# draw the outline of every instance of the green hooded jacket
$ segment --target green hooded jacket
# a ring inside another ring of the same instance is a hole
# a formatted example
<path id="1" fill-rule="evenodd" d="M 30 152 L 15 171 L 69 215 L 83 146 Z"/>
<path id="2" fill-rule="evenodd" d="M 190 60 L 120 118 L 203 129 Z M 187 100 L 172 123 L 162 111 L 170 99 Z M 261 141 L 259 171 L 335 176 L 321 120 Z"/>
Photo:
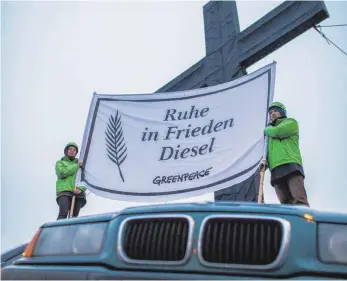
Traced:
<path id="1" fill-rule="evenodd" d="M 57 174 L 56 189 L 56 193 L 57 197 L 61 192 L 67 191 L 72 193 L 75 187 L 75 181 L 77 172 L 79 168 L 78 161 L 78 159 L 71 160 L 68 156 L 64 156 L 61 160 L 57 161 L 55 166 L 56 176 Z M 68 143 L 65 148 L 64 152 L 68 146 L 74 146 L 78 149 L 77 145 L 74 143 Z M 77 187 L 84 192 L 86 189 L 85 187 L 81 186 Z"/>
<path id="2" fill-rule="evenodd" d="M 266 127 L 264 132 L 268 137 L 268 151 L 267 158 L 269 169 L 272 170 L 277 167 L 284 164 L 292 163 L 296 163 L 302 166 L 302 159 L 299 146 L 299 128 L 298 123 L 295 119 L 291 118 L 284 117 L 280 117 L 273 122 L 272 126 Z M 273 103 L 271 107 L 276 106 L 281 107 L 285 111 L 286 111 L 285 107 L 280 103 Z"/>

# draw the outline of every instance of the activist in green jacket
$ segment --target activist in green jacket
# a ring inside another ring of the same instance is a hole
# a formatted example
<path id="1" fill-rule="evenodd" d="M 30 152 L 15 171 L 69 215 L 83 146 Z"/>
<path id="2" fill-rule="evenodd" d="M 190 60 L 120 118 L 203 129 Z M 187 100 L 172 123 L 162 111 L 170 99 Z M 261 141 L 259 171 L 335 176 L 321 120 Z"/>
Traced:
<path id="1" fill-rule="evenodd" d="M 270 171 L 277 167 L 284 164 L 292 163 L 296 163 L 302 166 L 302 159 L 299 147 L 299 131 L 298 124 L 296 120 L 292 118 L 279 117 L 274 121 L 273 126 L 270 126 L 265 129 L 265 134 L 269 137 L 268 146 L 268 160 Z"/>
<path id="2" fill-rule="evenodd" d="M 78 161 L 78 158 L 76 158 L 78 151 L 78 147 L 76 143 L 70 142 L 65 146 L 64 151 L 64 157 L 57 161 L 55 166 L 55 170 L 57 177 L 56 186 L 56 190 L 57 202 L 59 206 L 59 214 L 57 219 L 62 219 L 67 217 L 72 201 L 72 197 L 75 197 L 75 200 L 73 214 L 72 216 L 77 217 L 81 208 L 86 204 L 85 187 L 75 185 L 76 175 L 79 169 L 82 167 L 83 163 Z"/>
<path id="3" fill-rule="evenodd" d="M 303 168 L 302 158 L 299 146 L 299 126 L 297 121 L 293 118 L 287 118 L 287 114 L 285 106 L 279 102 L 274 102 L 269 108 L 271 123 L 265 128 L 264 132 L 268 137 L 268 146 L 267 161 L 271 174 L 271 183 L 275 188 L 278 197 L 281 203 L 286 204 L 302 204 L 309 205 L 307 199 L 306 191 L 304 185 L 304 180 L 305 176 Z"/>

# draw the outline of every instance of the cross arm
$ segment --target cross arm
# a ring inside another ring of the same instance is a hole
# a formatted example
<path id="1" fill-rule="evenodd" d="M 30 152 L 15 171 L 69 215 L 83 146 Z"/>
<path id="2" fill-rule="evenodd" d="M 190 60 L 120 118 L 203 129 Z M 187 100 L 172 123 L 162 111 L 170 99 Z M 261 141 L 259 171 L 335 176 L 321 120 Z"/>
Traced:
<path id="1" fill-rule="evenodd" d="M 203 68 L 204 66 L 205 61 L 206 60 L 202 59 L 196 63 L 191 67 L 166 84 L 156 91 L 157 92 L 169 92 L 183 90 L 183 89 L 187 90 L 193 88 L 195 84 L 198 84 L 202 80 L 204 79 L 199 78 L 199 74 Z"/>
<path id="2" fill-rule="evenodd" d="M 247 67 L 258 61 L 265 56 L 281 47 L 313 26 L 329 17 L 327 9 L 323 1 L 287 1 L 274 9 L 261 19 L 256 22 L 243 31 L 241 33 L 239 38 L 240 58 L 242 66 Z"/>
<path id="3" fill-rule="evenodd" d="M 155 92 L 167 92 L 187 90 L 193 89 L 219 84 L 225 82 L 223 79 L 224 72 L 221 52 L 215 52 L 202 59 L 195 64 L 191 67 L 163 86 Z"/>

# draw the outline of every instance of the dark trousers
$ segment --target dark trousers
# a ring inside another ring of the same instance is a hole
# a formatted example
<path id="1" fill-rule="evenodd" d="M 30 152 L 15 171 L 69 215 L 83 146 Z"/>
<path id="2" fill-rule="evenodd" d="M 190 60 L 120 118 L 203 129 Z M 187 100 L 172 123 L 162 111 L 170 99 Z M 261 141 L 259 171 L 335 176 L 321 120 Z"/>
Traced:
<path id="1" fill-rule="evenodd" d="M 62 195 L 57 198 L 57 202 L 59 206 L 59 213 L 57 219 L 57 220 L 62 219 L 66 219 L 70 211 L 71 205 L 72 197 L 67 195 Z M 79 215 L 80 209 L 84 206 L 85 200 L 86 199 L 80 198 L 75 198 L 74 210 L 73 211 L 72 217 L 76 217 Z"/>
<path id="2" fill-rule="evenodd" d="M 284 178 L 277 181 L 274 185 L 275 190 L 278 198 L 281 204 L 302 204 L 310 206 L 307 199 L 307 196 L 304 184 L 304 178 L 301 174 L 297 173 L 293 173 L 288 176 Z"/>

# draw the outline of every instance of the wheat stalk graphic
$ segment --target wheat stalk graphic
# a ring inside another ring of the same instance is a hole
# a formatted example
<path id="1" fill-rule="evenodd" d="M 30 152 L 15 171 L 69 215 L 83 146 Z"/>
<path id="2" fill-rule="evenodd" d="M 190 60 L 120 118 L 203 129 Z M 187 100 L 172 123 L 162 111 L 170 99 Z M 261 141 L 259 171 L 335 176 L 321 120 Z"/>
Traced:
<path id="1" fill-rule="evenodd" d="M 123 163 L 127 156 L 126 152 L 127 148 L 125 144 L 124 139 L 120 113 L 119 113 L 117 109 L 115 116 L 111 115 L 105 132 L 106 148 L 108 153 L 107 154 L 110 160 L 117 165 L 121 179 L 124 183 L 124 177 L 120 167 L 122 163 Z"/>

